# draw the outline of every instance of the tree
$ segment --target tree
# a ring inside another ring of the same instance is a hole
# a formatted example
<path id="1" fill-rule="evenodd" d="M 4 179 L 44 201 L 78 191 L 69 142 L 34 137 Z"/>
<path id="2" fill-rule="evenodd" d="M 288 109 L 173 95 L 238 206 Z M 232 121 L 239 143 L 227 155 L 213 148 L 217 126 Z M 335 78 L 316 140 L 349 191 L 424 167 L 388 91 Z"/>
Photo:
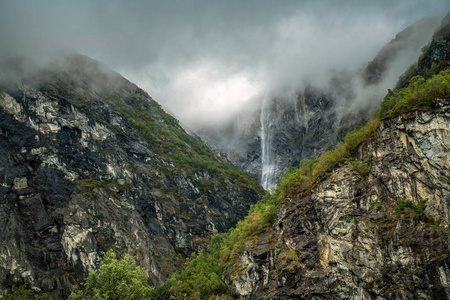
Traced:
<path id="1" fill-rule="evenodd" d="M 83 300 L 87 299 L 98 300 L 129 300 L 150 299 L 154 288 L 148 285 L 148 275 L 141 267 L 137 266 L 133 257 L 127 254 L 120 260 L 117 260 L 115 253 L 110 249 L 101 261 L 99 271 L 91 270 L 85 283 L 84 291 L 75 285 L 68 300 Z"/>

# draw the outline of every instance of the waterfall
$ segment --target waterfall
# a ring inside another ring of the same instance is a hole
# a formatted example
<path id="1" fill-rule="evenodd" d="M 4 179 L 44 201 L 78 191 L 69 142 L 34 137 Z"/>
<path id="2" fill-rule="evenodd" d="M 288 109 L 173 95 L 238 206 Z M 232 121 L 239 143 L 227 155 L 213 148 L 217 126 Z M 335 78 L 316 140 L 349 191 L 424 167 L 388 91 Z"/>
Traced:
<path id="1" fill-rule="evenodd" d="M 266 94 L 264 98 L 262 103 L 260 119 L 261 127 L 261 150 L 262 152 L 261 183 L 264 189 L 269 189 L 275 187 L 275 172 L 276 168 L 275 163 L 275 157 L 273 151 L 273 127 L 271 115 L 270 110 L 270 97 Z"/>

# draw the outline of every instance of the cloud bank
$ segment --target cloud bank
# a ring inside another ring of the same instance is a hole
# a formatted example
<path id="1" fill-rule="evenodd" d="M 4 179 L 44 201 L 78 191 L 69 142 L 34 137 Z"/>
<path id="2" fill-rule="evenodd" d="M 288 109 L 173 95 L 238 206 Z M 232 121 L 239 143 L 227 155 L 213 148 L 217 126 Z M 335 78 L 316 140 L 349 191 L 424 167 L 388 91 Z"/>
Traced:
<path id="1" fill-rule="evenodd" d="M 319 86 L 327 84 L 334 70 L 352 70 L 365 66 L 388 41 L 407 26 L 428 15 L 444 14 L 450 10 L 450 3 L 446 0 L 361 1 L 352 0 L 332 1 L 197 1 L 60 1 L 52 0 L 30 1 L 0 1 L 0 56 L 19 54 L 40 61 L 50 61 L 54 53 L 65 51 L 78 52 L 99 60 L 110 66 L 143 88 L 184 124 L 194 129 L 224 122 L 262 95 L 292 92 L 309 83 Z"/>

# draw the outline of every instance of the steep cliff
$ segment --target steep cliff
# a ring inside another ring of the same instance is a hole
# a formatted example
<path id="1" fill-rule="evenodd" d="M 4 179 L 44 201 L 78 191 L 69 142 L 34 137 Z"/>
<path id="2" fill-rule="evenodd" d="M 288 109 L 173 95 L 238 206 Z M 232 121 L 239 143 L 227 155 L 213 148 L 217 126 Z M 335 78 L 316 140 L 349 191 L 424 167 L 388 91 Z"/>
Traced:
<path id="1" fill-rule="evenodd" d="M 421 48 L 425 46 L 429 41 L 434 32 L 440 25 L 442 17 L 433 16 L 425 18 L 408 27 L 396 35 L 394 39 L 392 40 L 380 50 L 376 56 L 367 66 L 362 74 L 366 84 L 375 84 L 380 82 L 391 74 L 386 74 L 391 68 L 395 64 L 401 65 L 399 69 L 404 69 L 411 63 L 410 58 L 415 57 L 417 58 L 420 53 Z M 394 77 L 388 78 L 391 82 L 397 80 L 398 74 L 392 74 Z"/>
<path id="2" fill-rule="evenodd" d="M 450 221 L 450 99 L 437 99 L 431 109 L 420 110 L 381 122 L 374 139 L 360 146 L 355 160 L 342 163 L 324 180 L 313 187 L 309 193 L 288 198 L 278 209 L 278 219 L 274 225 L 255 240 L 250 240 L 234 265 L 225 274 L 225 278 L 238 295 L 251 299 L 291 299 L 295 298 L 316 299 L 450 299 L 450 232 L 448 228 Z"/>
<path id="3" fill-rule="evenodd" d="M 0 295 L 5 294 L 12 286 L 24 283 L 37 290 L 55 292 L 61 296 L 69 291 L 72 284 L 82 279 L 90 268 L 95 268 L 105 251 L 111 248 L 120 254 L 131 253 L 148 272 L 154 284 L 161 284 L 183 262 L 183 257 L 202 248 L 207 237 L 213 232 L 227 230 L 246 214 L 248 207 L 259 199 L 263 191 L 256 181 L 243 172 L 224 162 L 203 144 L 186 133 L 174 118 L 169 115 L 145 92 L 116 73 L 86 57 L 76 55 L 59 60 L 49 67 L 20 71 L 20 60 L 10 64 L 3 71 L 10 75 L 0 85 Z"/>

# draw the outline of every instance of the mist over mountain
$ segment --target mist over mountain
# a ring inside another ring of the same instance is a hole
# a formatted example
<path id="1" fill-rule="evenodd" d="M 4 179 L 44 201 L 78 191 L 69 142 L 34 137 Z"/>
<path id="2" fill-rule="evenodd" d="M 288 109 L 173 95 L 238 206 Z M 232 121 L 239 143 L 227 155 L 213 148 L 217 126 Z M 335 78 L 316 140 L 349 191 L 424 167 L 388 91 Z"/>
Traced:
<path id="1" fill-rule="evenodd" d="M 303 154 L 274 154 L 266 158 L 278 175 L 270 175 L 272 184 L 291 165 L 318 152 L 335 140 L 338 127 L 351 127 L 347 120 L 353 119 L 360 121 L 370 116 L 379 104 L 384 94 L 411 63 L 416 60 L 442 16 L 450 7 L 448 1 L 397 1 L 393 4 L 385 1 L 310 1 L 286 1 L 282 6 L 269 1 L 250 1 L 243 4 L 238 1 L 177 3 L 155 1 L 126 3 L 119 1 L 110 1 L 107 6 L 100 4 L 50 1 L 23 1 L 2 3 L 0 30 L 5 45 L 0 51 L 0 62 L 11 57 L 20 57 L 23 72 L 46 64 L 62 53 L 78 52 L 104 62 L 143 88 L 151 95 L 186 128 L 198 134 L 219 152 L 224 152 L 228 159 L 262 180 L 263 148 L 272 153 L 275 148 L 283 147 L 283 143 L 269 138 L 265 140 L 279 144 L 270 149 L 263 146 L 261 110 L 265 102 L 269 107 L 274 98 L 292 107 L 298 113 L 297 103 L 299 95 L 312 88 L 329 100 L 333 123 L 324 128 L 333 127 L 331 136 L 321 133 L 322 141 L 303 140 L 311 148 Z M 297 114 L 295 118 L 305 125 L 311 119 L 303 108 L 303 117 Z M 277 135 L 271 131 L 268 127 L 265 133 Z"/>
<path id="2" fill-rule="evenodd" d="M 155 1 L 108 1 L 108 3 L 45 0 L 41 1 L 3 1 L 0 5 L 0 34 L 2 41 L 0 55 L 22 55 L 40 63 L 51 60 L 54 54 L 63 51 L 77 52 L 102 61 L 146 90 L 185 125 L 195 131 L 206 126 L 216 126 L 228 121 L 244 107 L 251 105 L 253 97 L 262 99 L 266 93 L 274 95 L 294 94 L 310 83 L 320 87 L 328 85 L 334 71 L 353 70 L 363 67 L 394 36 L 409 25 L 426 16 L 445 13 L 450 7 L 449 3 L 443 0 L 387 1 L 284 1 L 283 5 L 270 1 L 191 1 L 187 2 Z"/>
<path id="3" fill-rule="evenodd" d="M 326 150 L 344 136 L 347 131 L 371 118 L 389 88 L 393 89 L 401 74 L 417 59 L 441 21 L 442 15 L 423 19 L 406 28 L 382 48 L 372 61 L 352 70 L 345 68 L 330 71 L 328 82 L 314 81 L 306 81 L 295 89 L 282 92 L 268 92 L 264 95 L 252 99 L 252 105 L 249 105 L 227 123 L 223 123 L 217 126 L 204 126 L 196 131 L 215 149 L 234 164 L 247 171 L 260 180 L 265 188 L 275 187 L 277 181 L 289 168 L 298 166 L 300 161 L 311 158 Z"/>

